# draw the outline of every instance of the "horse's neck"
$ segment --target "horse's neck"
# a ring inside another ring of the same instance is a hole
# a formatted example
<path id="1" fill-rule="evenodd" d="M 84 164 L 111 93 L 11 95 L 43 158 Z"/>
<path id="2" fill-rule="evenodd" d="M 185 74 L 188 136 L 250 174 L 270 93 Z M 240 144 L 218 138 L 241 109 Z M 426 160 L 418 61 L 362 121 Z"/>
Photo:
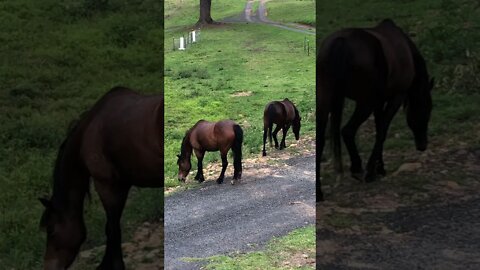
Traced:
<path id="1" fill-rule="evenodd" d="M 185 139 L 184 142 L 184 148 L 183 148 L 185 156 L 189 159 L 192 154 L 192 145 L 190 141 L 190 137 L 191 133 L 189 133 Z"/>
<path id="2" fill-rule="evenodd" d="M 54 186 L 53 190 L 52 201 L 61 208 L 67 211 L 74 210 L 83 210 L 84 199 L 89 190 L 89 178 L 88 174 L 80 163 L 78 157 L 78 146 L 69 144 L 71 145 L 66 145 L 66 149 L 63 149 L 57 158 L 57 162 L 54 173 Z"/>

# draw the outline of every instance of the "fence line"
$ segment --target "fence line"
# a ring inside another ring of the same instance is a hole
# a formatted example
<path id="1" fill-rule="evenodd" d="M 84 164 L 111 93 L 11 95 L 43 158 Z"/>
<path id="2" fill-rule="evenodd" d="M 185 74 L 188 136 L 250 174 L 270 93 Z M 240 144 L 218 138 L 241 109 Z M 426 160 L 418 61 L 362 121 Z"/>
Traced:
<path id="1" fill-rule="evenodd" d="M 172 50 L 175 51 L 175 50 L 184 51 L 194 43 L 196 43 L 200 41 L 201 37 L 201 31 L 200 29 L 196 29 L 191 31 L 186 34 L 182 34 L 182 36 L 178 38 L 173 38 L 172 41 Z"/>

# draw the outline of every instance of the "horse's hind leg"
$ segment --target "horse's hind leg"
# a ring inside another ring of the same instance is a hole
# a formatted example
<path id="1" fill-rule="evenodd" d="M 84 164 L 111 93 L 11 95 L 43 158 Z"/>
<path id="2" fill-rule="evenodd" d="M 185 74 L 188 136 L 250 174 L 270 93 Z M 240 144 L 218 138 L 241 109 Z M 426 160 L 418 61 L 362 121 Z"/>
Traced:
<path id="1" fill-rule="evenodd" d="M 283 136 L 280 144 L 280 150 L 286 148 L 286 144 L 285 139 L 286 141 L 286 135 L 290 127 L 290 125 L 285 125 L 282 129 Z"/>
<path id="2" fill-rule="evenodd" d="M 105 230 L 107 237 L 107 241 L 105 253 L 101 263 L 97 269 L 100 270 L 113 269 L 124 270 L 125 266 L 123 260 L 121 245 L 121 234 L 120 221 L 130 187 L 130 186 L 123 185 L 116 183 L 110 183 L 106 184 L 101 182 L 95 181 L 95 187 L 106 212 L 107 218 L 107 222 Z"/>
<path id="3" fill-rule="evenodd" d="M 220 175 L 217 181 L 218 184 L 222 184 L 224 179 L 226 169 L 228 165 L 227 155 L 228 151 L 228 150 L 226 151 L 221 151 L 222 166 L 222 170 Z"/>
<path id="4" fill-rule="evenodd" d="M 268 125 L 266 124 L 264 124 L 263 142 L 263 148 L 262 155 L 264 156 L 268 155 L 266 153 L 266 145 L 267 137 L 268 129 Z"/>
<path id="5" fill-rule="evenodd" d="M 367 164 L 367 172 L 365 176 L 365 181 L 370 182 L 376 180 L 377 173 L 381 175 L 385 175 L 386 174 L 383 163 L 383 145 L 386 138 L 387 132 L 390 124 L 394 116 L 397 112 L 401 105 L 404 99 L 403 96 L 399 96 L 394 99 L 389 101 L 384 110 L 382 106 L 375 110 L 376 137 L 375 144 Z"/>
<path id="6" fill-rule="evenodd" d="M 357 104 L 353 113 L 347 124 L 343 127 L 342 131 L 342 135 L 351 160 L 351 165 L 350 169 L 352 177 L 359 180 L 363 181 L 363 171 L 361 158 L 360 158 L 355 141 L 355 137 L 358 130 L 361 124 L 365 122 L 372 112 L 372 109 L 368 106 L 362 106 L 357 103 Z"/>
<path id="7" fill-rule="evenodd" d="M 278 141 L 277 139 L 277 135 L 281 128 L 281 127 L 278 123 L 274 131 L 273 132 L 273 137 L 275 144 L 275 148 L 278 149 L 279 147 Z"/>
<path id="8" fill-rule="evenodd" d="M 201 183 L 204 181 L 203 168 L 203 160 L 205 152 L 202 152 L 195 149 L 195 155 L 197 156 L 198 166 L 197 173 L 194 179 Z"/>

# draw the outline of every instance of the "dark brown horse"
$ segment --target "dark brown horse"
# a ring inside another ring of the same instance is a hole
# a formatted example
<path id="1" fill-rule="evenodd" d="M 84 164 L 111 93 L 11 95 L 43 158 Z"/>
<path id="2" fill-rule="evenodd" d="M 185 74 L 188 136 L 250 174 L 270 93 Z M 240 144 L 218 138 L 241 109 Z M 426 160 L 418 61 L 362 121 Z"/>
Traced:
<path id="1" fill-rule="evenodd" d="M 83 216 L 84 199 L 89 190 L 89 183 L 91 178 L 105 210 L 107 218 L 106 231 L 107 239 L 105 255 L 98 269 L 125 269 L 121 247 L 121 239 L 120 218 L 131 186 L 150 187 L 164 187 L 163 130 L 163 118 L 164 108 L 162 96 L 145 96 L 123 87 L 115 87 L 102 97 L 90 110 L 83 114 L 81 118 L 73 127 L 59 149 L 54 170 L 53 194 L 51 199 L 40 199 L 46 209 L 42 216 L 41 225 L 47 230 L 47 245 L 44 260 L 44 269 L 52 270 L 67 269 L 73 262 L 82 244 L 86 238 L 86 229 Z"/>
<path id="2" fill-rule="evenodd" d="M 293 132 L 295 136 L 296 140 L 299 140 L 300 134 L 301 122 L 301 118 L 299 112 L 293 103 L 287 98 L 282 101 L 273 101 L 267 104 L 264 111 L 264 122 L 263 145 L 263 156 L 267 155 L 265 147 L 267 138 L 267 131 L 269 136 L 270 145 L 272 145 L 272 136 L 275 143 L 275 148 L 280 149 L 280 150 L 286 148 L 285 140 L 288 129 L 292 126 Z M 277 138 L 277 134 L 280 130 L 282 128 L 283 136 L 279 147 Z M 273 124 L 276 124 L 275 131 L 274 129 L 272 133 Z"/>
<path id="3" fill-rule="evenodd" d="M 385 175 L 384 163 L 382 158 L 383 146 L 390 123 L 402 104 L 405 106 L 407 122 L 413 133 L 417 150 L 424 151 L 427 147 L 427 130 L 432 108 L 431 90 L 433 86 L 433 79 L 429 78 L 425 61 L 417 48 L 408 36 L 388 18 L 375 27 L 362 29 L 358 28 L 345 29 L 332 34 L 325 39 L 317 57 L 317 156 L 321 156 L 324 148 L 326 127 L 329 116 L 331 121 L 330 127 L 336 171 L 342 174 L 341 147 L 341 135 L 351 158 L 350 171 L 353 177 L 369 182 L 375 180 L 377 175 Z M 374 147 L 366 166 L 366 173 L 364 173 L 361 160 L 355 142 L 355 136 L 359 127 L 373 112 L 376 126 L 376 135 Z M 352 116 L 341 130 L 341 121 L 345 97 L 355 100 L 356 106 Z M 323 200 L 320 182 L 320 159 L 317 159 L 317 198 Z"/>
<path id="4" fill-rule="evenodd" d="M 222 162 L 222 170 L 217 182 L 219 184 L 223 183 L 226 168 L 228 164 L 227 155 L 229 150 L 232 149 L 234 157 L 234 175 L 231 183 L 234 184 L 234 180 L 240 180 L 242 173 L 242 154 L 243 132 L 240 126 L 231 120 L 225 120 L 217 122 L 210 122 L 203 120 L 199 120 L 192 128 L 188 130 L 182 142 L 180 155 L 177 155 L 178 159 L 177 163 L 179 167 L 178 179 L 184 183 L 191 168 L 191 159 L 192 151 L 194 151 L 198 161 L 198 170 L 195 179 L 200 182 L 204 182 L 203 167 L 203 160 L 205 152 L 220 151 Z"/>

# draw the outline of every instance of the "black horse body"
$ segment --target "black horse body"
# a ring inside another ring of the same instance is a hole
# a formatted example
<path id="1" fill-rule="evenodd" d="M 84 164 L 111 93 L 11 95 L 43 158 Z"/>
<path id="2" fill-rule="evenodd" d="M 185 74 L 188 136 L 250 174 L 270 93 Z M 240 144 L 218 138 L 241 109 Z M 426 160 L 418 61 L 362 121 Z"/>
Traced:
<path id="1" fill-rule="evenodd" d="M 317 156 L 321 156 L 324 148 L 326 127 L 329 117 L 331 122 L 331 135 L 336 172 L 342 173 L 341 148 L 341 138 L 342 136 L 351 159 L 350 171 L 353 177 L 369 182 L 375 180 L 377 175 L 385 175 L 382 153 L 384 143 L 390 123 L 402 104 L 406 106 L 408 124 L 413 132 L 417 149 L 421 151 L 425 150 L 427 146 L 427 130 L 432 104 L 430 92 L 433 86 L 433 79 L 430 80 L 426 67 L 425 61 L 412 41 L 393 21 L 386 19 L 374 28 L 355 28 L 345 29 L 334 33 L 325 39 L 317 56 Z M 375 117 L 376 131 L 375 144 L 367 164 L 365 175 L 363 170 L 362 163 L 355 142 L 355 136 L 359 126 L 373 113 Z M 352 116 L 342 129 L 341 123 L 345 97 L 356 101 L 356 106 Z M 320 177 L 320 157 L 317 161 L 317 199 L 323 200 Z"/>

